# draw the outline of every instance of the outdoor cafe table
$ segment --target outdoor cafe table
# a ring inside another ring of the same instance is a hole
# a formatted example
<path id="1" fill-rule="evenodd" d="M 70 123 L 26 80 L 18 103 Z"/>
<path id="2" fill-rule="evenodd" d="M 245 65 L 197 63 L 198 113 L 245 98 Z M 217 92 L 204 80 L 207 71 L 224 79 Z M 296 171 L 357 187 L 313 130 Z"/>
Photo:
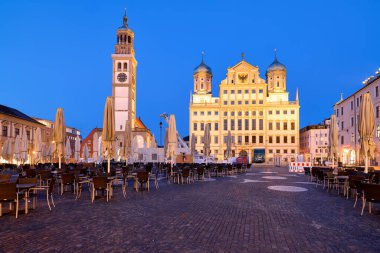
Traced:
<path id="1" fill-rule="evenodd" d="M 16 187 L 17 188 L 19 193 L 24 192 L 25 208 L 25 214 L 29 213 L 28 212 L 28 200 L 29 194 L 28 196 L 29 190 L 30 189 L 36 186 L 36 184 L 17 184 Z"/>

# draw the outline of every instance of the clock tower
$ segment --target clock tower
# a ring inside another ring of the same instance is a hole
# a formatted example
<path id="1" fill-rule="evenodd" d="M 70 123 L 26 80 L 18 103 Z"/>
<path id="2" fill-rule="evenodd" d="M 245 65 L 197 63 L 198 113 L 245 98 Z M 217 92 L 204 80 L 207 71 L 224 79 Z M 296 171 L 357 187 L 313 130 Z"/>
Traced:
<path id="1" fill-rule="evenodd" d="M 135 127 L 136 111 L 136 72 L 137 62 L 135 58 L 135 54 L 133 45 L 134 41 L 134 33 L 128 26 L 128 18 L 125 13 L 123 17 L 123 25 L 117 29 L 117 34 L 116 38 L 115 51 L 112 55 L 113 68 L 112 69 L 112 95 L 114 104 L 115 114 L 116 145 L 122 148 L 123 144 L 125 131 L 127 124 L 132 132 Z"/>

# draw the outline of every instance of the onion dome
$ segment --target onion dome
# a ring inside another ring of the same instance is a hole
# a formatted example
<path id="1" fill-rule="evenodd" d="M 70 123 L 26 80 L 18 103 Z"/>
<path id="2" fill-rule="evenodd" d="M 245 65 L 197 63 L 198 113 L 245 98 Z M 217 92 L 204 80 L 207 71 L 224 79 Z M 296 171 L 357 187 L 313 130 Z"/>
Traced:
<path id="1" fill-rule="evenodd" d="M 205 64 L 204 59 L 204 52 L 202 52 L 202 60 L 201 64 L 197 66 L 194 70 L 194 74 L 200 73 L 201 72 L 205 72 L 209 74 L 212 74 L 212 72 L 211 68 L 207 65 Z"/>
<path id="2" fill-rule="evenodd" d="M 275 49 L 275 57 L 273 63 L 269 65 L 266 71 L 269 72 L 277 70 L 282 70 L 286 71 L 286 69 L 285 65 L 284 65 L 278 61 L 277 56 L 277 52 Z"/>

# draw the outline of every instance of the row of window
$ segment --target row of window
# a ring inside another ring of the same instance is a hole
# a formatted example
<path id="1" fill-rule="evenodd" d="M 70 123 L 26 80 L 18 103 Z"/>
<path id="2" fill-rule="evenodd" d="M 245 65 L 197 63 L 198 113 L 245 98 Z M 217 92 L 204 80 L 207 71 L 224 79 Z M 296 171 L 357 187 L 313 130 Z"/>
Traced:
<path id="1" fill-rule="evenodd" d="M 8 136 L 8 126 L 2 126 L 2 136 L 6 136 L 4 137 Z M 15 136 L 21 135 L 20 134 L 20 130 L 19 128 L 15 128 Z M 30 130 L 26 130 L 27 139 L 30 140 Z"/>
<path id="2" fill-rule="evenodd" d="M 242 94 L 243 92 L 243 90 L 236 90 L 236 94 Z M 258 93 L 262 94 L 263 93 L 263 89 L 258 89 L 257 92 Z M 244 89 L 244 94 L 249 94 L 250 90 L 246 89 L 245 91 Z M 251 92 L 252 94 L 256 94 L 256 89 L 252 89 Z M 223 90 L 223 94 L 228 94 L 228 90 Z M 235 90 L 230 90 L 230 94 L 235 94 Z"/>
<path id="3" fill-rule="evenodd" d="M 264 137 L 261 135 L 258 136 L 255 135 L 251 136 L 237 136 L 236 140 L 235 136 L 231 136 L 231 143 L 244 144 L 263 144 L 264 142 Z M 277 144 L 289 144 L 287 143 L 295 144 L 295 136 L 281 136 L 272 136 L 268 136 L 268 143 L 272 144 L 276 143 Z M 195 143 L 198 144 L 204 144 L 204 136 L 195 136 Z M 219 144 L 218 136 L 214 136 L 212 137 L 211 138 L 211 144 Z M 227 136 L 224 136 L 223 141 L 224 144 L 228 143 L 227 142 Z"/>
<path id="4" fill-rule="evenodd" d="M 295 154 L 296 150 L 294 149 L 289 149 L 291 150 L 286 149 L 280 150 L 282 149 L 268 149 L 268 153 L 270 154 L 277 153 L 275 154 L 280 154 L 282 150 L 283 155 L 284 154 L 288 154 L 290 152 L 291 154 Z M 218 155 L 219 151 L 218 149 L 214 149 L 216 150 L 211 150 L 211 153 L 215 155 Z M 196 150 L 200 153 L 203 154 L 203 149 L 198 150 L 200 151 Z M 232 150 L 232 156 L 235 156 L 235 150 Z M 227 154 L 227 150 L 224 150 L 224 155 L 226 155 Z"/>
<path id="5" fill-rule="evenodd" d="M 238 116 L 242 116 L 243 114 L 246 116 L 250 116 L 250 113 L 252 116 L 256 116 L 258 114 L 259 116 L 263 116 L 263 111 L 261 110 L 259 111 L 237 111 L 239 112 L 231 111 L 229 112 L 230 116 L 235 116 L 235 114 Z M 193 111 L 193 116 L 199 116 L 197 115 L 204 116 L 210 116 L 215 115 L 215 116 L 219 115 L 219 112 L 217 111 Z M 274 110 L 276 111 L 269 110 L 268 113 L 268 115 L 272 115 L 275 113 L 276 115 L 280 115 L 281 114 L 281 110 Z M 286 115 L 288 114 L 288 110 L 282 110 L 282 114 Z M 290 114 L 294 115 L 295 114 L 295 110 L 290 110 Z M 224 111 L 223 116 L 228 116 L 228 112 Z"/>
<path id="6" fill-rule="evenodd" d="M 337 108 L 336 111 L 336 116 L 338 117 L 344 115 L 344 107 L 342 106 L 341 108 Z M 356 106 L 358 109 L 362 100 L 362 95 L 360 95 L 360 96 L 356 98 Z M 376 98 L 379 97 L 379 86 L 376 86 L 374 89 L 375 96 Z M 354 110 L 355 98 L 350 102 L 350 109 L 353 110 Z"/>
<path id="7" fill-rule="evenodd" d="M 258 103 L 256 103 L 256 100 L 252 100 L 251 103 L 252 105 L 259 104 L 259 105 L 263 104 L 263 100 L 258 100 Z M 237 105 L 241 105 L 243 104 L 242 101 L 237 101 Z M 249 101 L 245 100 L 247 101 L 244 101 L 245 106 L 246 105 L 249 105 Z M 223 101 L 223 105 L 228 105 L 228 101 Z M 230 105 L 235 105 L 235 101 L 230 101 Z"/>
<path id="8" fill-rule="evenodd" d="M 127 71 L 128 69 L 128 65 L 125 61 L 123 64 L 121 63 L 122 62 L 118 62 L 117 67 L 117 71 L 123 71 L 121 70 Z M 122 65 L 123 65 L 123 69 L 122 66 Z"/>

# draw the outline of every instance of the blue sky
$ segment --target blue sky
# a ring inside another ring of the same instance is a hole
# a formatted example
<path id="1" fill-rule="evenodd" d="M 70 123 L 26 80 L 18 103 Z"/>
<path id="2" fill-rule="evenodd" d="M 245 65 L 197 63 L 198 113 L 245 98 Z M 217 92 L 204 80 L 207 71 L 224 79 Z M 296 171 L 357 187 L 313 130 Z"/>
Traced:
<path id="1" fill-rule="evenodd" d="M 221 1 L 191 1 L 93 0 L 37 1 L 0 0 L 0 103 L 18 109 L 31 116 L 54 119 L 56 107 L 64 107 L 66 124 L 78 128 L 86 136 L 93 127 L 102 125 L 105 97 L 111 95 L 111 55 L 114 49 L 116 29 L 121 25 L 124 8 L 127 7 L 130 28 L 135 31 L 135 49 L 138 62 L 137 79 L 137 113 L 154 133 L 159 136 L 159 115 L 164 112 L 175 113 L 179 130 L 184 137 L 188 132 L 188 117 L 189 93 L 193 86 L 192 79 L 193 69 L 201 62 L 201 51 L 205 50 L 205 61 L 213 70 L 213 94 L 218 95 L 218 84 L 225 78 L 226 68 L 235 64 L 241 59 L 241 52 L 245 52 L 245 60 L 260 68 L 261 77 L 265 78 L 265 69 L 273 60 L 273 49 L 278 48 L 278 58 L 287 68 L 287 88 L 293 101 L 298 86 L 301 109 L 301 127 L 319 122 L 331 115 L 333 104 L 340 98 L 340 91 L 346 97 L 362 86 L 362 81 L 375 72 L 380 67 L 379 24 L 378 13 L 380 1 Z"/>

